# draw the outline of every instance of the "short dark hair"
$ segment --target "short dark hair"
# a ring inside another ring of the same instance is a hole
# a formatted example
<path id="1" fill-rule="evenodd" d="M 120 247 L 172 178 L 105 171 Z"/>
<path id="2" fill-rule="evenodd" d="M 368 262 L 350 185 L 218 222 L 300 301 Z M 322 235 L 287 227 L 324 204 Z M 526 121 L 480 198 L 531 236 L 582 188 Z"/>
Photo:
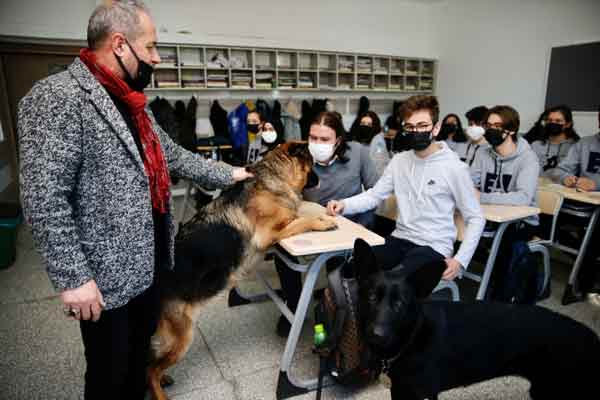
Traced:
<path id="1" fill-rule="evenodd" d="M 345 154 L 349 147 L 346 140 L 347 133 L 343 125 L 341 115 L 336 112 L 321 112 L 315 117 L 311 123 L 311 125 L 322 125 L 331 128 L 335 133 L 337 138 L 339 138 L 340 142 L 334 153 L 343 164 L 349 161 Z"/>
<path id="2" fill-rule="evenodd" d="M 480 125 L 485 122 L 486 114 L 487 116 L 488 108 L 485 106 L 481 105 L 473 108 L 466 112 L 465 116 L 469 121 L 473 121 Z"/>
<path id="3" fill-rule="evenodd" d="M 415 95 L 407 99 L 402 105 L 400 109 L 400 114 L 402 121 L 406 121 L 413 114 L 418 111 L 422 110 L 426 110 L 430 113 L 433 123 L 436 124 L 439 119 L 439 104 L 437 99 L 435 96 L 419 95 Z"/>
<path id="4" fill-rule="evenodd" d="M 518 138 L 517 136 L 520 124 L 520 119 L 519 114 L 513 107 L 506 105 L 497 105 L 488 110 L 485 117 L 486 122 L 491 114 L 495 114 L 501 117 L 502 122 L 502 126 L 504 130 L 515 132 L 514 135 L 511 135 L 514 142 L 517 142 Z"/>

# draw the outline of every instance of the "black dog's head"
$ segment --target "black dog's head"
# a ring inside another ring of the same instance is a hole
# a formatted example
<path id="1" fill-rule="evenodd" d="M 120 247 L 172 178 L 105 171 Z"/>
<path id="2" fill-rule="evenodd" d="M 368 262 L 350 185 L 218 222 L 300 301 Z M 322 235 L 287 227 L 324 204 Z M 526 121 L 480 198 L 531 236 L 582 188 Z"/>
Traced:
<path id="1" fill-rule="evenodd" d="M 369 245 L 361 239 L 356 239 L 354 247 L 354 270 L 357 278 L 359 290 L 359 312 L 363 335 L 369 346 L 380 358 L 392 358 L 404 349 L 413 339 L 423 317 L 420 299 L 427 298 L 439 281 L 442 272 L 445 267 L 443 261 L 434 265 L 426 265 L 411 273 L 399 267 L 386 271 L 381 270 L 376 261 L 375 255 Z"/>

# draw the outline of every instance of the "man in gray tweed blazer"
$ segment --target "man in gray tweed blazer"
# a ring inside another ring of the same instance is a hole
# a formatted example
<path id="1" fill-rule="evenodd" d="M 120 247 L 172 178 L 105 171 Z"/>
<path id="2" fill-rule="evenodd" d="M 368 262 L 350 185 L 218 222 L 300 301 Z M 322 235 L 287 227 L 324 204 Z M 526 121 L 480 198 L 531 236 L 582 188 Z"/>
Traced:
<path id="1" fill-rule="evenodd" d="M 19 105 L 18 128 L 20 142 L 20 176 L 24 211 L 38 249 L 43 257 L 50 279 L 64 303 L 65 313 L 80 322 L 86 357 L 85 399 L 143 399 L 146 387 L 145 369 L 151 337 L 156 327 L 158 298 L 155 283 L 161 269 L 173 267 L 174 229 L 169 196 L 169 174 L 192 179 L 200 183 L 223 187 L 250 176 L 244 169 L 210 161 L 178 147 L 157 124 L 147 106 L 143 89 L 149 83 L 153 67 L 161 61 L 156 48 L 156 30 L 149 13 L 142 3 L 128 1 L 99 6 L 90 17 L 88 28 L 88 47 L 65 71 L 38 82 Z"/>

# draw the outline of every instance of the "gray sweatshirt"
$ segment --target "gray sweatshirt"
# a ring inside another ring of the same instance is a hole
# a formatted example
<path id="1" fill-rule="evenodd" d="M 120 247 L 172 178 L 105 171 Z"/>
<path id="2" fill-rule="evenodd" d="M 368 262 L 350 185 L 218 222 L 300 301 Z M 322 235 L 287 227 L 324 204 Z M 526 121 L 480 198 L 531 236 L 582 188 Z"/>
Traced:
<path id="1" fill-rule="evenodd" d="M 460 159 L 465 162 L 469 166 L 471 166 L 476 158 L 481 154 L 487 150 L 491 146 L 486 142 L 481 143 L 479 144 L 475 144 L 468 141 L 464 149 L 464 153 L 457 153 Z"/>
<path id="2" fill-rule="evenodd" d="M 595 135 L 584 137 L 571 147 L 566 158 L 558 165 L 559 172 L 558 176 L 561 183 L 568 176 L 574 175 L 580 177 L 585 177 L 594 180 L 597 186 L 596 191 L 600 190 L 600 133 Z"/>
<path id="3" fill-rule="evenodd" d="M 304 190 L 303 194 L 303 198 L 308 201 L 316 202 L 324 206 L 331 200 L 353 196 L 362 192 L 374 186 L 378 179 L 378 175 L 374 164 L 369 154 L 370 148 L 357 142 L 348 142 L 349 148 L 344 155 L 350 160 L 344 164 L 339 160 L 335 160 L 331 165 L 325 166 L 318 164 L 314 164 L 313 170 L 319 178 L 319 184 L 317 187 Z M 356 222 L 366 225 L 372 222 L 374 215 L 374 211 L 352 219 Z"/>
<path id="4" fill-rule="evenodd" d="M 431 247 L 445 257 L 451 257 L 457 232 L 454 222 L 454 212 L 456 208 L 461 212 L 466 224 L 464 239 L 454 258 L 467 268 L 478 243 L 485 224 L 485 220 L 474 192 L 467 167 L 444 142 L 437 142 L 441 149 L 423 159 L 417 156 L 412 150 L 396 154 L 386 168 L 382 177 L 372 189 L 353 197 L 344 199 L 344 214 L 348 215 L 374 209 L 384 200 L 392 194 L 396 196 L 398 209 L 396 227 L 393 236 L 410 241 L 418 245 Z"/>
<path id="5" fill-rule="evenodd" d="M 535 154 L 537 155 L 540 167 L 540 176 L 551 178 L 558 177 L 560 173 L 557 167 L 567 156 L 569 150 L 575 142 L 571 139 L 569 139 L 557 144 L 553 144 L 548 141 L 539 140 L 532 143 L 531 147 Z"/>
<path id="6" fill-rule="evenodd" d="M 471 167 L 471 176 L 476 187 L 481 193 L 480 200 L 481 204 L 491 204 L 525 206 L 537 207 L 537 182 L 540 167 L 536 156 L 527 141 L 519 136 L 516 151 L 505 157 L 499 155 L 491 146 L 484 152 L 478 156 Z M 525 219 L 527 223 L 538 226 L 540 218 L 536 215 Z"/>

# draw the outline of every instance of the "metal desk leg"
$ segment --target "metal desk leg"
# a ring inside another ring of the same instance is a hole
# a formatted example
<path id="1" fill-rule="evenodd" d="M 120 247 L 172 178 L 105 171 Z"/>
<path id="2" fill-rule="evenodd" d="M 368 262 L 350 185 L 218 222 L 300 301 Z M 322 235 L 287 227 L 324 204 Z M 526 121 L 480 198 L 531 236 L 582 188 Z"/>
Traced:
<path id="1" fill-rule="evenodd" d="M 579 250 L 573 267 L 570 274 L 567 286 L 565 288 L 562 299 L 562 304 L 565 305 L 580 301 L 583 299 L 583 294 L 578 291 L 577 284 L 577 276 L 581 267 L 581 265 L 590 241 L 600 213 L 600 205 L 594 211 L 589 221 L 583 240 L 582 244 Z"/>
<path id="2" fill-rule="evenodd" d="M 505 231 L 512 221 L 508 222 L 504 222 L 500 224 L 494 236 L 490 253 L 487 260 L 484 272 L 477 294 L 476 299 L 479 300 L 484 300 L 486 295 L 487 290 L 493 269 L 498 250 L 501 242 L 501 240 Z"/>
<path id="3" fill-rule="evenodd" d="M 296 310 L 291 328 L 281 361 L 276 394 L 277 399 L 284 399 L 305 393 L 315 389 L 317 385 L 317 379 L 301 381 L 292 376 L 290 372 L 293 358 L 312 295 L 321 269 L 325 264 L 328 259 L 339 254 L 343 254 L 343 252 L 332 252 L 319 255 L 313 262 L 308 270 L 302 290 L 298 306 Z"/>

